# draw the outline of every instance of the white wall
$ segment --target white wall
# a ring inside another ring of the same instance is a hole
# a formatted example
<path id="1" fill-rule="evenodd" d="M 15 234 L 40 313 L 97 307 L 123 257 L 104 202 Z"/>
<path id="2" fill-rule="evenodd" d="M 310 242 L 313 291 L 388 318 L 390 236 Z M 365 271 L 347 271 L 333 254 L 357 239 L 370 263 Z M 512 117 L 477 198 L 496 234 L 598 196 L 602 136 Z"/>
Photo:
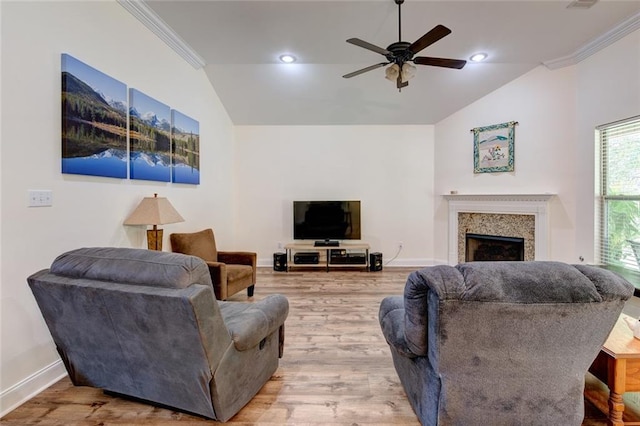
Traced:
<path id="1" fill-rule="evenodd" d="M 436 192 L 439 196 L 456 189 L 460 194 L 471 193 L 554 193 L 559 195 L 552 202 L 549 214 L 551 231 L 548 259 L 574 261 L 573 233 L 575 228 L 570 218 L 574 216 L 576 174 L 574 158 L 575 124 L 574 114 L 575 108 L 574 68 L 550 71 L 543 67 L 539 67 L 444 120 L 436 125 L 436 165 L 435 170 Z M 489 173 L 473 174 L 473 135 L 469 129 L 516 120 L 519 124 L 515 127 L 514 172 L 497 174 Z M 448 204 L 442 197 L 438 197 L 435 220 L 436 226 L 436 255 L 440 259 L 447 260 L 447 236 Z"/>
<path id="2" fill-rule="evenodd" d="M 123 246 L 146 247 L 144 227 L 123 227 L 122 222 L 143 197 L 157 193 L 168 198 L 185 219 L 185 223 L 165 225 L 165 251 L 169 232 L 195 230 L 215 225 L 220 245 L 232 240 L 232 187 L 233 127 L 203 71 L 194 69 L 114 1 L 100 2 L 3 2 L 1 6 L 2 30 L 1 211 L 1 315 L 0 414 L 5 412 L 63 372 L 54 345 L 26 282 L 26 276 L 50 265 L 55 256 L 66 250 L 84 246 Z M 139 90 L 199 121 L 201 136 L 201 185 L 180 185 L 60 174 L 61 97 L 60 53 L 66 53 Z M 53 207 L 27 208 L 27 189 L 49 189 L 53 191 Z"/>
<path id="3" fill-rule="evenodd" d="M 575 236 L 576 246 L 589 262 L 594 260 L 594 196 L 597 184 L 594 180 L 594 165 L 598 161 L 594 149 L 594 130 L 596 126 L 635 116 L 640 115 L 640 29 L 604 50 L 590 57 L 577 65 L 576 94 L 577 92 L 576 111 L 577 141 L 576 146 L 576 173 L 579 178 L 579 183 L 576 188 L 576 207 L 577 213 L 575 221 L 577 231 Z"/>
<path id="4" fill-rule="evenodd" d="M 258 252 L 261 264 L 272 264 L 272 254 L 278 250 L 278 242 L 287 243 L 292 241 L 292 200 L 307 200 L 356 199 L 362 202 L 362 240 L 370 244 L 372 251 L 382 251 L 384 263 L 388 261 L 397 253 L 397 243 L 403 241 L 404 248 L 394 265 L 424 265 L 432 262 L 433 208 L 433 126 L 237 126 L 236 131 L 236 216 L 237 244 Z"/>
<path id="5" fill-rule="evenodd" d="M 549 259 L 579 264 L 581 255 L 585 262 L 593 262 L 594 158 L 594 128 L 599 124 L 640 114 L 640 30 L 636 32 L 575 66 L 552 71 L 541 66 L 470 105 L 437 124 L 435 131 L 436 142 L 435 191 L 439 196 L 455 189 L 460 193 L 556 193 L 549 211 L 550 223 Z M 473 139 L 470 128 L 517 120 L 515 143 L 515 169 L 513 173 L 473 174 Z M 435 257 L 444 261 L 447 259 L 447 202 L 438 196 L 435 201 Z"/>

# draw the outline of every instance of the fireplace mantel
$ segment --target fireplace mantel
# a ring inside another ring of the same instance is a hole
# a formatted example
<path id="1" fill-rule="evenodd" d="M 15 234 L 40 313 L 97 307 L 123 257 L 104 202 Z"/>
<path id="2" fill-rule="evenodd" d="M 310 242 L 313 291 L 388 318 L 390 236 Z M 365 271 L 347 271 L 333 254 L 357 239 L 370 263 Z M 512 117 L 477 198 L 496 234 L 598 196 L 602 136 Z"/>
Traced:
<path id="1" fill-rule="evenodd" d="M 549 228 L 548 209 L 548 203 L 556 194 L 547 193 L 545 194 L 446 194 L 442 196 L 448 201 L 449 207 L 448 225 L 449 231 L 449 262 L 452 266 L 458 263 L 458 216 L 459 212 L 471 213 L 533 215 L 535 219 L 535 260 L 548 260 L 548 232 Z"/>
<path id="2" fill-rule="evenodd" d="M 521 202 L 525 201 L 538 202 L 547 202 L 557 194 L 551 194 L 547 193 L 545 194 L 446 194 L 442 196 L 449 201 L 455 200 L 466 201 L 514 201 Z"/>

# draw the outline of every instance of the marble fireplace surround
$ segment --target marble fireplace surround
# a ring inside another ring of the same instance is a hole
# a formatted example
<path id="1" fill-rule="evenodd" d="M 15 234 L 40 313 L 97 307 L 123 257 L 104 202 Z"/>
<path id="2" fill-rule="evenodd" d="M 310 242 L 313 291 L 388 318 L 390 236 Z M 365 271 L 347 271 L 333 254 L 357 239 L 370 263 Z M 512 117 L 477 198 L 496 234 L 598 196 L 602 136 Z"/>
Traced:
<path id="1" fill-rule="evenodd" d="M 534 257 L 525 260 L 548 260 L 548 234 L 549 230 L 548 203 L 556 194 L 448 194 L 443 196 L 448 202 L 449 211 L 448 222 L 448 261 L 450 265 L 458 264 L 464 253 L 459 253 L 460 245 L 464 251 L 464 245 L 459 243 L 459 213 L 474 213 L 495 215 L 530 215 L 534 217 L 534 236 L 533 249 Z M 514 220 L 518 220 L 516 216 L 514 216 Z"/>

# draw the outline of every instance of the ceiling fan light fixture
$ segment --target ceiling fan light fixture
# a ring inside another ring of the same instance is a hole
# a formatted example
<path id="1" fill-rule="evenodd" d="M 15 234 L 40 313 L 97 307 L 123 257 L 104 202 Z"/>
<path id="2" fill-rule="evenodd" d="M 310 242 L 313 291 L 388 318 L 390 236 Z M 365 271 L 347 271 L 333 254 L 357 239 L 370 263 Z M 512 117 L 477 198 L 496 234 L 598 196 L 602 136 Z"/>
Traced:
<path id="1" fill-rule="evenodd" d="M 395 63 L 385 69 L 385 78 L 395 83 L 397 80 L 398 76 L 400 73 L 400 69 L 399 65 Z"/>
<path id="2" fill-rule="evenodd" d="M 390 44 L 386 49 L 357 38 L 348 38 L 346 42 L 379 54 L 385 57 L 386 62 L 381 62 L 344 75 L 343 78 L 350 78 L 389 65 L 385 70 L 385 78 L 395 83 L 399 91 L 408 85 L 408 80 L 415 76 L 416 70 L 414 65 L 426 65 L 447 68 L 462 69 L 468 61 L 463 60 L 422 56 L 415 56 L 419 52 L 450 34 L 451 30 L 443 25 L 439 24 L 412 43 L 402 41 L 401 20 L 400 6 L 405 0 L 394 0 L 398 7 L 398 41 Z M 406 63 L 411 61 L 413 64 Z"/>
<path id="3" fill-rule="evenodd" d="M 402 67 L 401 78 L 402 78 L 402 82 L 405 82 L 409 80 L 415 76 L 417 68 L 413 65 L 408 63 L 404 63 Z"/>
<path id="4" fill-rule="evenodd" d="M 487 59 L 488 55 L 485 53 L 474 53 L 470 58 L 471 61 L 474 62 L 481 62 Z"/>
<path id="5" fill-rule="evenodd" d="M 287 64 L 296 62 L 297 60 L 298 59 L 294 56 L 290 54 L 284 54 L 279 56 L 279 60 L 282 62 Z"/>

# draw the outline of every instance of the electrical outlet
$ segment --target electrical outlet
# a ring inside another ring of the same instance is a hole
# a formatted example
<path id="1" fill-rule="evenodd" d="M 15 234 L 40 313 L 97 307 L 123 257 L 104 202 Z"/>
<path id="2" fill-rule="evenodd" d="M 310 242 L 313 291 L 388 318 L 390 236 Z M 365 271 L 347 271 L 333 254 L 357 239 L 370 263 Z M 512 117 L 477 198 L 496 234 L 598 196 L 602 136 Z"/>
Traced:
<path id="1" fill-rule="evenodd" d="M 400 241 L 398 243 L 398 249 L 403 249 L 403 243 L 404 242 Z"/>
<path id="2" fill-rule="evenodd" d="M 278 250 L 282 250 L 283 248 L 282 242 L 278 241 L 277 244 L 277 246 Z"/>
<path id="3" fill-rule="evenodd" d="M 52 206 L 52 200 L 53 196 L 51 190 L 28 190 L 28 207 L 41 207 Z"/>

